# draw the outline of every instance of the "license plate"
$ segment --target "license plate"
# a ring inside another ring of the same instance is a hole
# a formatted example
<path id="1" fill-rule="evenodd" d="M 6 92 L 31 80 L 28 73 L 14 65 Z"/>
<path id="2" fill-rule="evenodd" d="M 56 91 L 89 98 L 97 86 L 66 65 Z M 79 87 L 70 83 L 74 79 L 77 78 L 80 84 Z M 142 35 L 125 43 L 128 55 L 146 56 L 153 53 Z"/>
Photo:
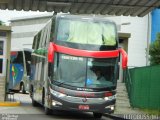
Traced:
<path id="1" fill-rule="evenodd" d="M 79 105 L 79 110 L 89 110 L 89 105 Z"/>

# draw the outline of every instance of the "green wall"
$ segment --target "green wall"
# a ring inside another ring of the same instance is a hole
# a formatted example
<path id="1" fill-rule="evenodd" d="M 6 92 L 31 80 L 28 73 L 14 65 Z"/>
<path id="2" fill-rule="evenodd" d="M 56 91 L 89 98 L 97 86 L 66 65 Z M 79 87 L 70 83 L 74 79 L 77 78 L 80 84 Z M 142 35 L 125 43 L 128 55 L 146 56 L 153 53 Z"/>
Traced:
<path id="1" fill-rule="evenodd" d="M 160 110 L 160 65 L 156 66 L 143 67 L 130 69 L 125 73 L 125 79 L 126 85 L 128 92 L 130 100 L 131 105 L 132 107 L 143 108 L 151 109 Z"/>

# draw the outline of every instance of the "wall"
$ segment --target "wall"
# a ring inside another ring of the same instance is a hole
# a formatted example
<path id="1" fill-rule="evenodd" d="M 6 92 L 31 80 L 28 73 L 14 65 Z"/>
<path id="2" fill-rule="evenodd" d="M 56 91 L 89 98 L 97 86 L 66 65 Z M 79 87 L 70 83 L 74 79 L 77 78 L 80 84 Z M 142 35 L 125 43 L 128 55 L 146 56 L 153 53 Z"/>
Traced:
<path id="1" fill-rule="evenodd" d="M 123 32 L 127 32 L 131 33 L 131 36 L 128 42 L 129 42 L 128 47 L 129 48 L 128 51 L 129 60 L 128 65 L 132 67 L 133 65 L 133 67 L 138 66 L 138 67 L 142 66 L 146 66 L 147 64 L 147 54 L 146 50 L 148 45 L 147 46 L 148 39 L 150 42 L 150 39 L 148 35 L 148 30 L 151 28 L 148 25 L 148 16 L 144 16 L 146 17 L 122 17 L 122 23 L 130 22 L 130 25 L 124 25 L 121 27 L 121 31 Z"/>
<path id="2" fill-rule="evenodd" d="M 19 18 L 11 20 L 12 32 L 12 40 L 11 45 L 12 45 L 11 49 L 20 48 L 32 48 L 33 38 L 36 33 L 44 27 L 47 22 L 52 16 L 52 14 L 48 14 L 48 15 L 37 16 L 32 18 L 30 17 Z"/>
<path id="3" fill-rule="evenodd" d="M 147 56 L 146 49 L 148 45 L 148 41 L 150 41 L 150 36 L 148 36 L 148 28 L 149 30 L 148 22 L 151 23 L 148 20 L 148 16 L 142 17 L 134 17 L 116 16 L 105 16 L 106 18 L 116 22 L 118 29 L 119 32 L 123 33 L 130 33 L 131 35 L 131 36 L 128 41 L 128 53 L 129 59 L 128 66 L 132 67 L 139 66 L 143 66 L 147 65 L 148 61 Z M 12 48 L 17 47 L 27 47 L 31 48 L 32 43 L 33 39 L 33 35 L 42 27 L 44 26 L 46 22 L 49 18 L 48 18 L 42 17 L 44 18 L 30 19 L 25 19 L 15 20 L 11 21 L 12 29 L 13 33 L 12 34 Z M 124 25 L 124 23 L 126 24 L 128 25 Z"/>
<path id="4" fill-rule="evenodd" d="M 1 43 L 0 48 L 0 57 L 1 61 L 3 61 L 2 65 L 1 63 L 0 66 L 1 71 L 0 74 L 0 101 L 5 101 L 6 99 L 6 90 L 8 89 L 6 89 L 8 81 L 7 81 L 9 77 L 9 73 L 10 63 L 9 64 L 10 58 L 10 48 L 11 44 L 10 46 L 11 42 L 11 27 L 9 26 L 0 26 L 0 39 Z"/>
<path id="5" fill-rule="evenodd" d="M 130 100 L 132 107 L 143 108 L 148 109 L 152 109 L 159 110 L 160 112 L 160 95 L 159 93 L 160 89 L 159 84 L 160 86 L 160 74 L 159 76 L 160 70 L 160 65 L 155 66 L 143 67 L 138 68 L 134 68 L 129 70 L 129 74 L 126 74 L 128 78 L 125 79 L 126 83 L 126 85 L 130 99 Z"/>
<path id="6" fill-rule="evenodd" d="M 138 67 L 142 66 L 146 66 L 148 63 L 147 54 L 146 49 L 148 48 L 148 44 L 146 43 L 150 42 L 150 35 L 149 37 L 148 33 L 150 30 L 150 26 L 149 24 L 148 26 L 148 21 L 150 25 L 150 17 L 149 15 L 149 20 L 147 15 L 143 17 L 128 17 L 124 16 L 116 17 L 108 17 L 106 18 L 115 21 L 119 29 L 119 32 L 123 33 L 130 33 L 131 35 L 131 36 L 128 41 L 128 58 L 129 56 L 128 62 L 128 66 L 130 67 L 134 67 L 138 66 Z"/>

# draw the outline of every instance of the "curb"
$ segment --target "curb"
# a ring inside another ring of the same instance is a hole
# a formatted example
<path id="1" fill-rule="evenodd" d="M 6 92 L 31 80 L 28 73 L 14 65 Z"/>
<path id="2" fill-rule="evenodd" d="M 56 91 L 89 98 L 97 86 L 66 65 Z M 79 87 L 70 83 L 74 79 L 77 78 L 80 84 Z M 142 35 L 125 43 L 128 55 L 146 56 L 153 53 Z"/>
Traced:
<path id="1" fill-rule="evenodd" d="M 117 116 L 113 114 L 103 114 L 103 116 L 116 120 L 128 120 L 126 119 L 125 119 L 119 116 Z"/>
<path id="2" fill-rule="evenodd" d="M 6 107 L 11 107 L 20 106 L 21 103 L 19 102 L 0 102 L 0 106 L 3 107 L 1 106 Z"/>

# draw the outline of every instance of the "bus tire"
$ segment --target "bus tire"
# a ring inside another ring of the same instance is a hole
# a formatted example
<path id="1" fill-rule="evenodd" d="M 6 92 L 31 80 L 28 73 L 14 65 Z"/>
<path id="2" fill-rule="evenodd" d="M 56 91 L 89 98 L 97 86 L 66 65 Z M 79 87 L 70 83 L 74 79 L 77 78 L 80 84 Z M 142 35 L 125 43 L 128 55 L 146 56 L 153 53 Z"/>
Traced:
<path id="1" fill-rule="evenodd" d="M 99 118 L 99 120 L 102 116 L 102 113 L 93 112 L 94 119 L 95 118 Z"/>
<path id="2" fill-rule="evenodd" d="M 32 99 L 32 106 L 36 107 L 37 106 L 37 102 L 36 101 Z"/>
<path id="3" fill-rule="evenodd" d="M 26 94 L 25 87 L 24 88 L 24 83 L 21 83 L 20 86 L 20 91 L 22 91 L 22 94 Z"/>
<path id="4" fill-rule="evenodd" d="M 29 88 L 30 99 L 31 98 L 32 100 L 33 94 L 33 87 L 32 84 Z"/>
<path id="5" fill-rule="evenodd" d="M 52 114 L 52 110 L 49 108 L 45 106 L 45 91 L 43 87 L 42 98 L 42 105 L 44 106 L 45 114 L 47 115 L 51 115 Z"/>
<path id="6" fill-rule="evenodd" d="M 45 106 L 45 91 L 43 87 L 42 96 L 42 105 Z"/>
<path id="7" fill-rule="evenodd" d="M 38 107 L 38 104 L 34 99 L 33 86 L 31 91 L 30 95 L 31 94 L 32 106 L 36 107 L 37 105 Z"/>
<path id="8" fill-rule="evenodd" d="M 49 108 L 44 106 L 46 116 L 47 115 L 51 115 L 52 114 L 52 110 Z"/>
<path id="9" fill-rule="evenodd" d="M 34 107 L 38 106 L 38 104 L 33 98 L 32 96 L 32 106 L 34 106 Z"/>

